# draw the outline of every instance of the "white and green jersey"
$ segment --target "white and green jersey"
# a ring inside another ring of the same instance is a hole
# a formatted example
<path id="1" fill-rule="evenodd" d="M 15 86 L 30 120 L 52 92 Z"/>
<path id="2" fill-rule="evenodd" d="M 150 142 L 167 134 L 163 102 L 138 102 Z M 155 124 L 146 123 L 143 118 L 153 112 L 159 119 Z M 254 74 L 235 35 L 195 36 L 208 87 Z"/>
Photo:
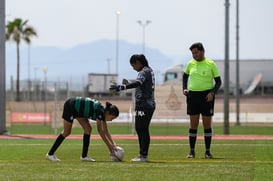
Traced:
<path id="1" fill-rule="evenodd" d="M 104 112 L 104 108 L 98 100 L 93 99 L 89 98 L 76 97 L 72 99 L 73 104 L 75 111 L 76 112 L 78 117 L 83 117 L 88 118 L 94 120 L 98 120 L 96 119 L 103 120 L 104 120 L 104 116 L 103 118 Z"/>

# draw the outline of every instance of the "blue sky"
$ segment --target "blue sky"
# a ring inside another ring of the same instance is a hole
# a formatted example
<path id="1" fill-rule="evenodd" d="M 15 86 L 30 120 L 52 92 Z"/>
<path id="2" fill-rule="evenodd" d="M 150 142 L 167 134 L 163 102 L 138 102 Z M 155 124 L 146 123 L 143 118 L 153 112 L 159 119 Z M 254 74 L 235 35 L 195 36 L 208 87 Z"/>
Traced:
<path id="1" fill-rule="evenodd" d="M 116 11 L 120 11 L 119 20 L 119 38 L 127 41 L 131 43 L 142 44 L 142 27 L 136 22 L 139 20 L 144 21 L 149 20 L 152 22 L 145 28 L 146 36 L 145 41 L 147 47 L 155 48 L 170 56 L 177 57 L 189 57 L 190 53 L 188 48 L 193 42 L 200 41 L 204 43 L 206 50 L 206 55 L 211 58 L 218 59 L 224 59 L 224 31 L 225 0 L 6 0 L 6 21 L 11 20 L 17 17 L 29 20 L 29 24 L 34 26 L 39 34 L 38 38 L 33 39 L 32 46 L 52 46 L 66 48 L 75 46 L 84 43 L 100 39 L 116 39 L 117 19 Z M 273 13 L 272 9 L 273 5 L 273 0 L 239 0 L 240 4 L 240 58 L 245 59 L 273 59 L 272 43 L 273 39 Z M 235 10 L 236 0 L 230 0 L 230 58 L 235 58 Z"/>

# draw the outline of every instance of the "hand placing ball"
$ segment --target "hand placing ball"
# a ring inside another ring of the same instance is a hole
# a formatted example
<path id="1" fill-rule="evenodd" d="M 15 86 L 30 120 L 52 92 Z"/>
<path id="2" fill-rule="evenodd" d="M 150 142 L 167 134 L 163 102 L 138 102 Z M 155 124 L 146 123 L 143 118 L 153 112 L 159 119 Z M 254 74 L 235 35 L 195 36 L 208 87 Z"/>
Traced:
<path id="1" fill-rule="evenodd" d="M 117 146 L 115 150 L 113 151 L 115 152 L 110 153 L 110 157 L 111 161 L 118 162 L 119 162 L 123 161 L 124 155 L 124 149 L 121 147 Z"/>

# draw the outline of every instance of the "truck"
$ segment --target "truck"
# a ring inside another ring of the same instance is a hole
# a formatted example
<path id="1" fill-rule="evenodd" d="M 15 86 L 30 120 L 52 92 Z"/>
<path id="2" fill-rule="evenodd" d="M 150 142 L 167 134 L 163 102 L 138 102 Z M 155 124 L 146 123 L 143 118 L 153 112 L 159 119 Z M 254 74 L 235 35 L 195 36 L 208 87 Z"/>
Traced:
<path id="1" fill-rule="evenodd" d="M 88 76 L 88 80 L 87 91 L 89 95 L 99 95 L 103 96 L 104 95 L 108 95 L 110 94 L 109 89 L 112 83 L 118 81 L 118 74 L 113 74 L 95 73 L 89 73 Z"/>
<path id="2" fill-rule="evenodd" d="M 182 84 L 183 68 L 184 68 L 182 64 L 177 64 L 179 65 L 175 65 L 170 67 L 165 70 L 164 74 L 164 78 L 163 85 L 177 85 Z"/>

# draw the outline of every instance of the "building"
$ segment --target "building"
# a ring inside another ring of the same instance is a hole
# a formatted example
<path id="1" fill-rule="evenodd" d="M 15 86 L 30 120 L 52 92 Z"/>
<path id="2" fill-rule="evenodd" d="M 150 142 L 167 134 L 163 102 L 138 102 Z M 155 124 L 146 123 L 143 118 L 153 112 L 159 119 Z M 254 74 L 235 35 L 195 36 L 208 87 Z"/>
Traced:
<path id="1" fill-rule="evenodd" d="M 240 89 L 242 94 L 252 94 L 250 93 L 259 94 L 273 94 L 273 59 L 254 59 L 250 60 L 249 59 L 245 60 L 239 60 L 239 81 Z M 236 83 L 236 61 L 234 60 L 230 60 L 229 63 L 229 75 L 230 84 L 229 84 L 231 92 L 235 93 Z M 222 79 L 223 83 L 224 81 L 224 75 L 225 67 L 224 60 L 215 60 L 216 63 L 219 69 Z"/>
<path id="2" fill-rule="evenodd" d="M 239 60 L 239 80 L 240 90 L 241 94 L 256 94 L 260 95 L 267 94 L 273 94 L 273 59 L 248 59 L 244 60 Z M 182 84 L 182 79 L 184 66 L 181 64 L 175 65 L 171 67 L 167 68 L 164 74 L 164 80 L 163 85 L 170 84 Z M 234 94 L 236 89 L 236 60 L 229 60 L 229 76 L 230 74 L 229 81 L 230 79 L 229 85 L 231 94 Z M 223 91 L 224 82 L 225 64 L 224 60 L 215 60 L 220 72 L 222 79 L 222 84 L 221 91 Z"/>

